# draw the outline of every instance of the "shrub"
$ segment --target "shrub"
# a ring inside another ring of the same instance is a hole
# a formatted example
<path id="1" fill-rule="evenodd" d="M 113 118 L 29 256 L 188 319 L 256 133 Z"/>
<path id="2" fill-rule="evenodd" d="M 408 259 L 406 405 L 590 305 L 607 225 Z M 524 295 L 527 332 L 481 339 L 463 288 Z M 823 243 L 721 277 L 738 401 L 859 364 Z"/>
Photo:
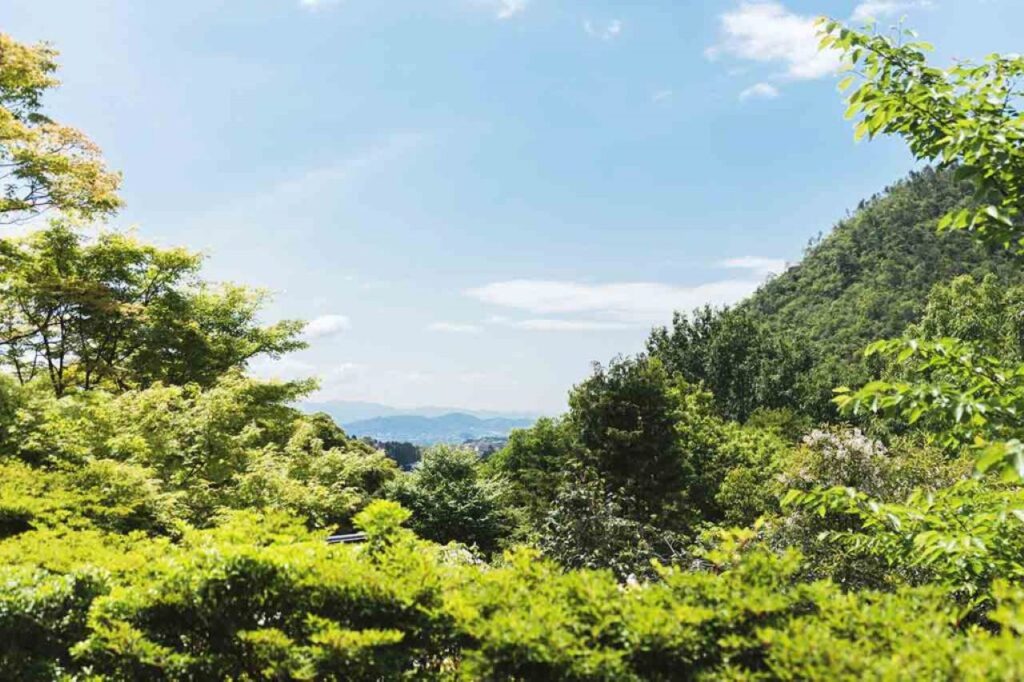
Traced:
<path id="1" fill-rule="evenodd" d="M 412 513 L 410 525 L 421 537 L 441 543 L 452 541 L 475 546 L 485 553 L 493 552 L 512 531 L 511 516 L 502 501 L 502 489 L 497 481 L 487 476 L 476 454 L 467 449 L 441 445 L 427 450 L 419 467 L 394 480 L 387 490 L 387 496 L 405 506 Z"/>

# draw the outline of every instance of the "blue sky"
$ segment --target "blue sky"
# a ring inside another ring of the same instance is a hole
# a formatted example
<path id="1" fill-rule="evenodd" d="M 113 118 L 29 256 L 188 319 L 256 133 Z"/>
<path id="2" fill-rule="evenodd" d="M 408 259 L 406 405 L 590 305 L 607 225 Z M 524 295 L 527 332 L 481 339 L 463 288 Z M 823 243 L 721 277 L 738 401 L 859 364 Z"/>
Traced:
<path id="1" fill-rule="evenodd" d="M 103 148 L 112 166 L 124 171 L 126 208 L 112 225 L 164 244 L 182 244 L 209 253 L 207 275 L 267 287 L 276 294 L 268 316 L 309 319 L 310 350 L 255 369 L 264 375 L 322 377 L 321 399 L 368 400 L 402 406 L 439 405 L 512 411 L 559 412 L 570 386 L 587 376 L 590 362 L 641 349 L 650 326 L 669 321 L 672 310 L 732 302 L 752 292 L 766 275 L 799 258 L 805 244 L 858 203 L 914 167 L 898 142 L 855 144 L 834 84 L 832 59 L 815 53 L 810 18 L 821 13 L 851 19 L 873 14 L 887 23 L 902 15 L 938 48 L 938 61 L 1019 50 L 1024 3 L 1014 0 L 708 2 L 519 0 L 182 0 L 172 3 L 119 0 L 4 0 L 0 28 L 22 41 L 51 40 L 62 52 L 64 86 L 47 102 L 56 116 L 87 131 Z"/>

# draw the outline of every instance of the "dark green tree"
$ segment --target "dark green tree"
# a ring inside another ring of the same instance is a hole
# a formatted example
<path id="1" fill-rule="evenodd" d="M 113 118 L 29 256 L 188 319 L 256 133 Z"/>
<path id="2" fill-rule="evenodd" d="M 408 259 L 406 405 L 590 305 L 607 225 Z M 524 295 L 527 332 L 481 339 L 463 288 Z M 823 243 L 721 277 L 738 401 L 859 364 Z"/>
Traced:
<path id="1" fill-rule="evenodd" d="M 785 333 L 775 329 L 746 308 L 714 310 L 706 307 L 695 311 L 691 316 L 675 313 L 671 329 L 663 327 L 654 330 L 648 341 L 648 351 L 663 362 L 670 373 L 677 373 L 690 382 L 703 384 L 713 393 L 718 410 L 728 418 L 744 421 L 757 409 L 773 409 L 797 405 L 801 402 L 800 377 L 810 368 L 812 360 L 808 346 L 801 342 L 801 334 L 795 330 Z"/>
<path id="2" fill-rule="evenodd" d="M 616 358 L 606 366 L 595 365 L 592 376 L 575 388 L 569 398 L 570 410 L 567 418 L 581 448 L 579 457 L 582 463 L 593 470 L 612 492 L 622 497 L 625 514 L 633 518 L 678 525 L 685 500 L 685 491 L 695 475 L 694 461 L 679 441 L 677 425 L 685 405 L 683 398 L 684 383 L 672 377 L 660 360 L 642 356 L 633 358 Z"/>
<path id="3" fill-rule="evenodd" d="M 576 452 L 571 431 L 567 422 L 561 419 L 541 418 L 531 428 L 514 430 L 510 435 L 507 445 L 487 460 L 487 468 L 503 480 L 507 500 L 525 516 L 524 520 L 530 527 L 537 528 L 542 524 L 565 474 L 567 464 Z"/>
<path id="4" fill-rule="evenodd" d="M 413 513 L 409 525 L 421 537 L 443 543 L 454 541 L 476 546 L 485 553 L 493 552 L 511 531 L 511 520 L 502 501 L 501 491 L 497 483 L 486 475 L 476 454 L 469 450 L 440 444 L 427 450 L 419 466 L 411 472 L 403 475 L 393 481 L 386 491 L 386 496 L 398 502 Z"/>

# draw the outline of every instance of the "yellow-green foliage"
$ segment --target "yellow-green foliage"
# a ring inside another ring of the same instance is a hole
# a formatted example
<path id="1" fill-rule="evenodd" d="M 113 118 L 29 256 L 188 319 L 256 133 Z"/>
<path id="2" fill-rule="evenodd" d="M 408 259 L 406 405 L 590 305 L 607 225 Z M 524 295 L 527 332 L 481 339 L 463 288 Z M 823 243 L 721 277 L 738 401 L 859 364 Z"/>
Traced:
<path id="1" fill-rule="evenodd" d="M 57 52 L 48 45 L 27 45 L 19 43 L 6 34 L 0 34 L 0 163 L 11 170 L 0 181 L 0 223 L 9 223 L 29 218 L 50 208 L 92 216 L 102 216 L 114 212 L 122 203 L 116 192 L 120 184 L 120 175 L 106 169 L 97 146 L 78 130 L 59 124 L 41 111 L 41 100 L 46 91 L 60 84 L 54 76 Z"/>
<path id="2" fill-rule="evenodd" d="M 175 519 L 203 525 L 224 508 L 284 509 L 304 517 L 311 527 L 331 527 L 348 523 L 382 485 L 397 475 L 397 467 L 381 453 L 346 436 L 339 428 L 317 417 L 304 415 L 287 405 L 306 389 L 305 385 L 265 383 L 232 372 L 223 376 L 211 387 L 162 385 L 116 394 L 103 391 L 74 392 L 58 399 L 45 386 L 34 384 L 13 391 L 21 404 L 0 434 L 0 454 L 42 467 L 38 469 L 14 468 L 0 483 L 0 533 L 6 524 L 27 524 L 26 514 L 37 516 L 56 513 L 43 508 L 54 505 L 73 510 L 109 530 L 169 531 Z M 60 519 L 48 517 L 41 520 L 53 527 Z M 11 495 L 30 508 L 19 509 Z"/>
<path id="3" fill-rule="evenodd" d="M 172 532 L 180 512 L 179 496 L 163 492 L 161 484 L 153 478 L 153 472 L 135 465 L 105 459 L 89 461 L 75 468 L 49 471 L 33 468 L 15 460 L 0 462 L 0 537 L 35 528 L 63 528 L 71 530 L 93 526 L 113 532 L 141 531 L 167 533 Z"/>
<path id="4" fill-rule="evenodd" d="M 774 554 L 752 546 L 751 532 L 729 535 L 705 559 L 710 570 L 661 569 L 658 581 L 623 586 L 607 571 L 566 571 L 528 549 L 511 552 L 493 566 L 474 563 L 448 548 L 421 541 L 399 526 L 409 514 L 392 502 L 376 502 L 357 517 L 371 538 L 362 546 L 329 546 L 289 516 L 238 511 L 210 530 L 186 531 L 180 542 L 138 539 L 129 553 L 145 559 L 131 566 L 101 553 L 69 570 L 32 566 L 31 556 L 0 569 L 0 678 L 15 679 L 89 673 L 99 679 L 507 679 L 582 680 L 771 679 L 1014 679 L 1024 673 L 1024 591 L 1000 582 L 995 592 L 998 603 L 987 628 L 955 625 L 955 612 L 942 594 L 926 588 L 903 588 L 891 593 L 845 592 L 830 582 L 799 582 L 800 558 L 793 553 Z"/>

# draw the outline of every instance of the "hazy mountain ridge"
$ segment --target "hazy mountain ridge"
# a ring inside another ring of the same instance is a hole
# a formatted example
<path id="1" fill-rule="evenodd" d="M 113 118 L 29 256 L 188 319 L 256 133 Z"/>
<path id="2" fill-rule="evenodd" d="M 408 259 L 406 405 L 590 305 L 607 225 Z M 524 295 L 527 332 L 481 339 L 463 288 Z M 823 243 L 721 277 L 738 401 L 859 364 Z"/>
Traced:
<path id="1" fill-rule="evenodd" d="M 514 429 L 530 427 L 535 422 L 534 418 L 521 417 L 517 418 L 501 417 L 482 418 L 462 412 L 431 417 L 418 415 L 404 415 L 386 416 L 343 423 L 343 428 L 353 436 L 381 441 L 398 441 L 422 445 L 440 443 L 460 443 L 488 438 L 504 438 Z"/>
<path id="2" fill-rule="evenodd" d="M 486 420 L 495 418 L 518 419 L 535 419 L 538 415 L 534 413 L 509 411 L 505 412 L 489 410 L 479 410 L 456 407 L 423 406 L 419 407 L 401 407 L 366 401 L 338 401 L 316 401 L 304 402 L 299 406 L 303 411 L 311 413 L 322 412 L 329 414 L 338 424 L 345 424 L 385 417 L 417 417 L 436 418 L 454 414 L 466 415 Z"/>

